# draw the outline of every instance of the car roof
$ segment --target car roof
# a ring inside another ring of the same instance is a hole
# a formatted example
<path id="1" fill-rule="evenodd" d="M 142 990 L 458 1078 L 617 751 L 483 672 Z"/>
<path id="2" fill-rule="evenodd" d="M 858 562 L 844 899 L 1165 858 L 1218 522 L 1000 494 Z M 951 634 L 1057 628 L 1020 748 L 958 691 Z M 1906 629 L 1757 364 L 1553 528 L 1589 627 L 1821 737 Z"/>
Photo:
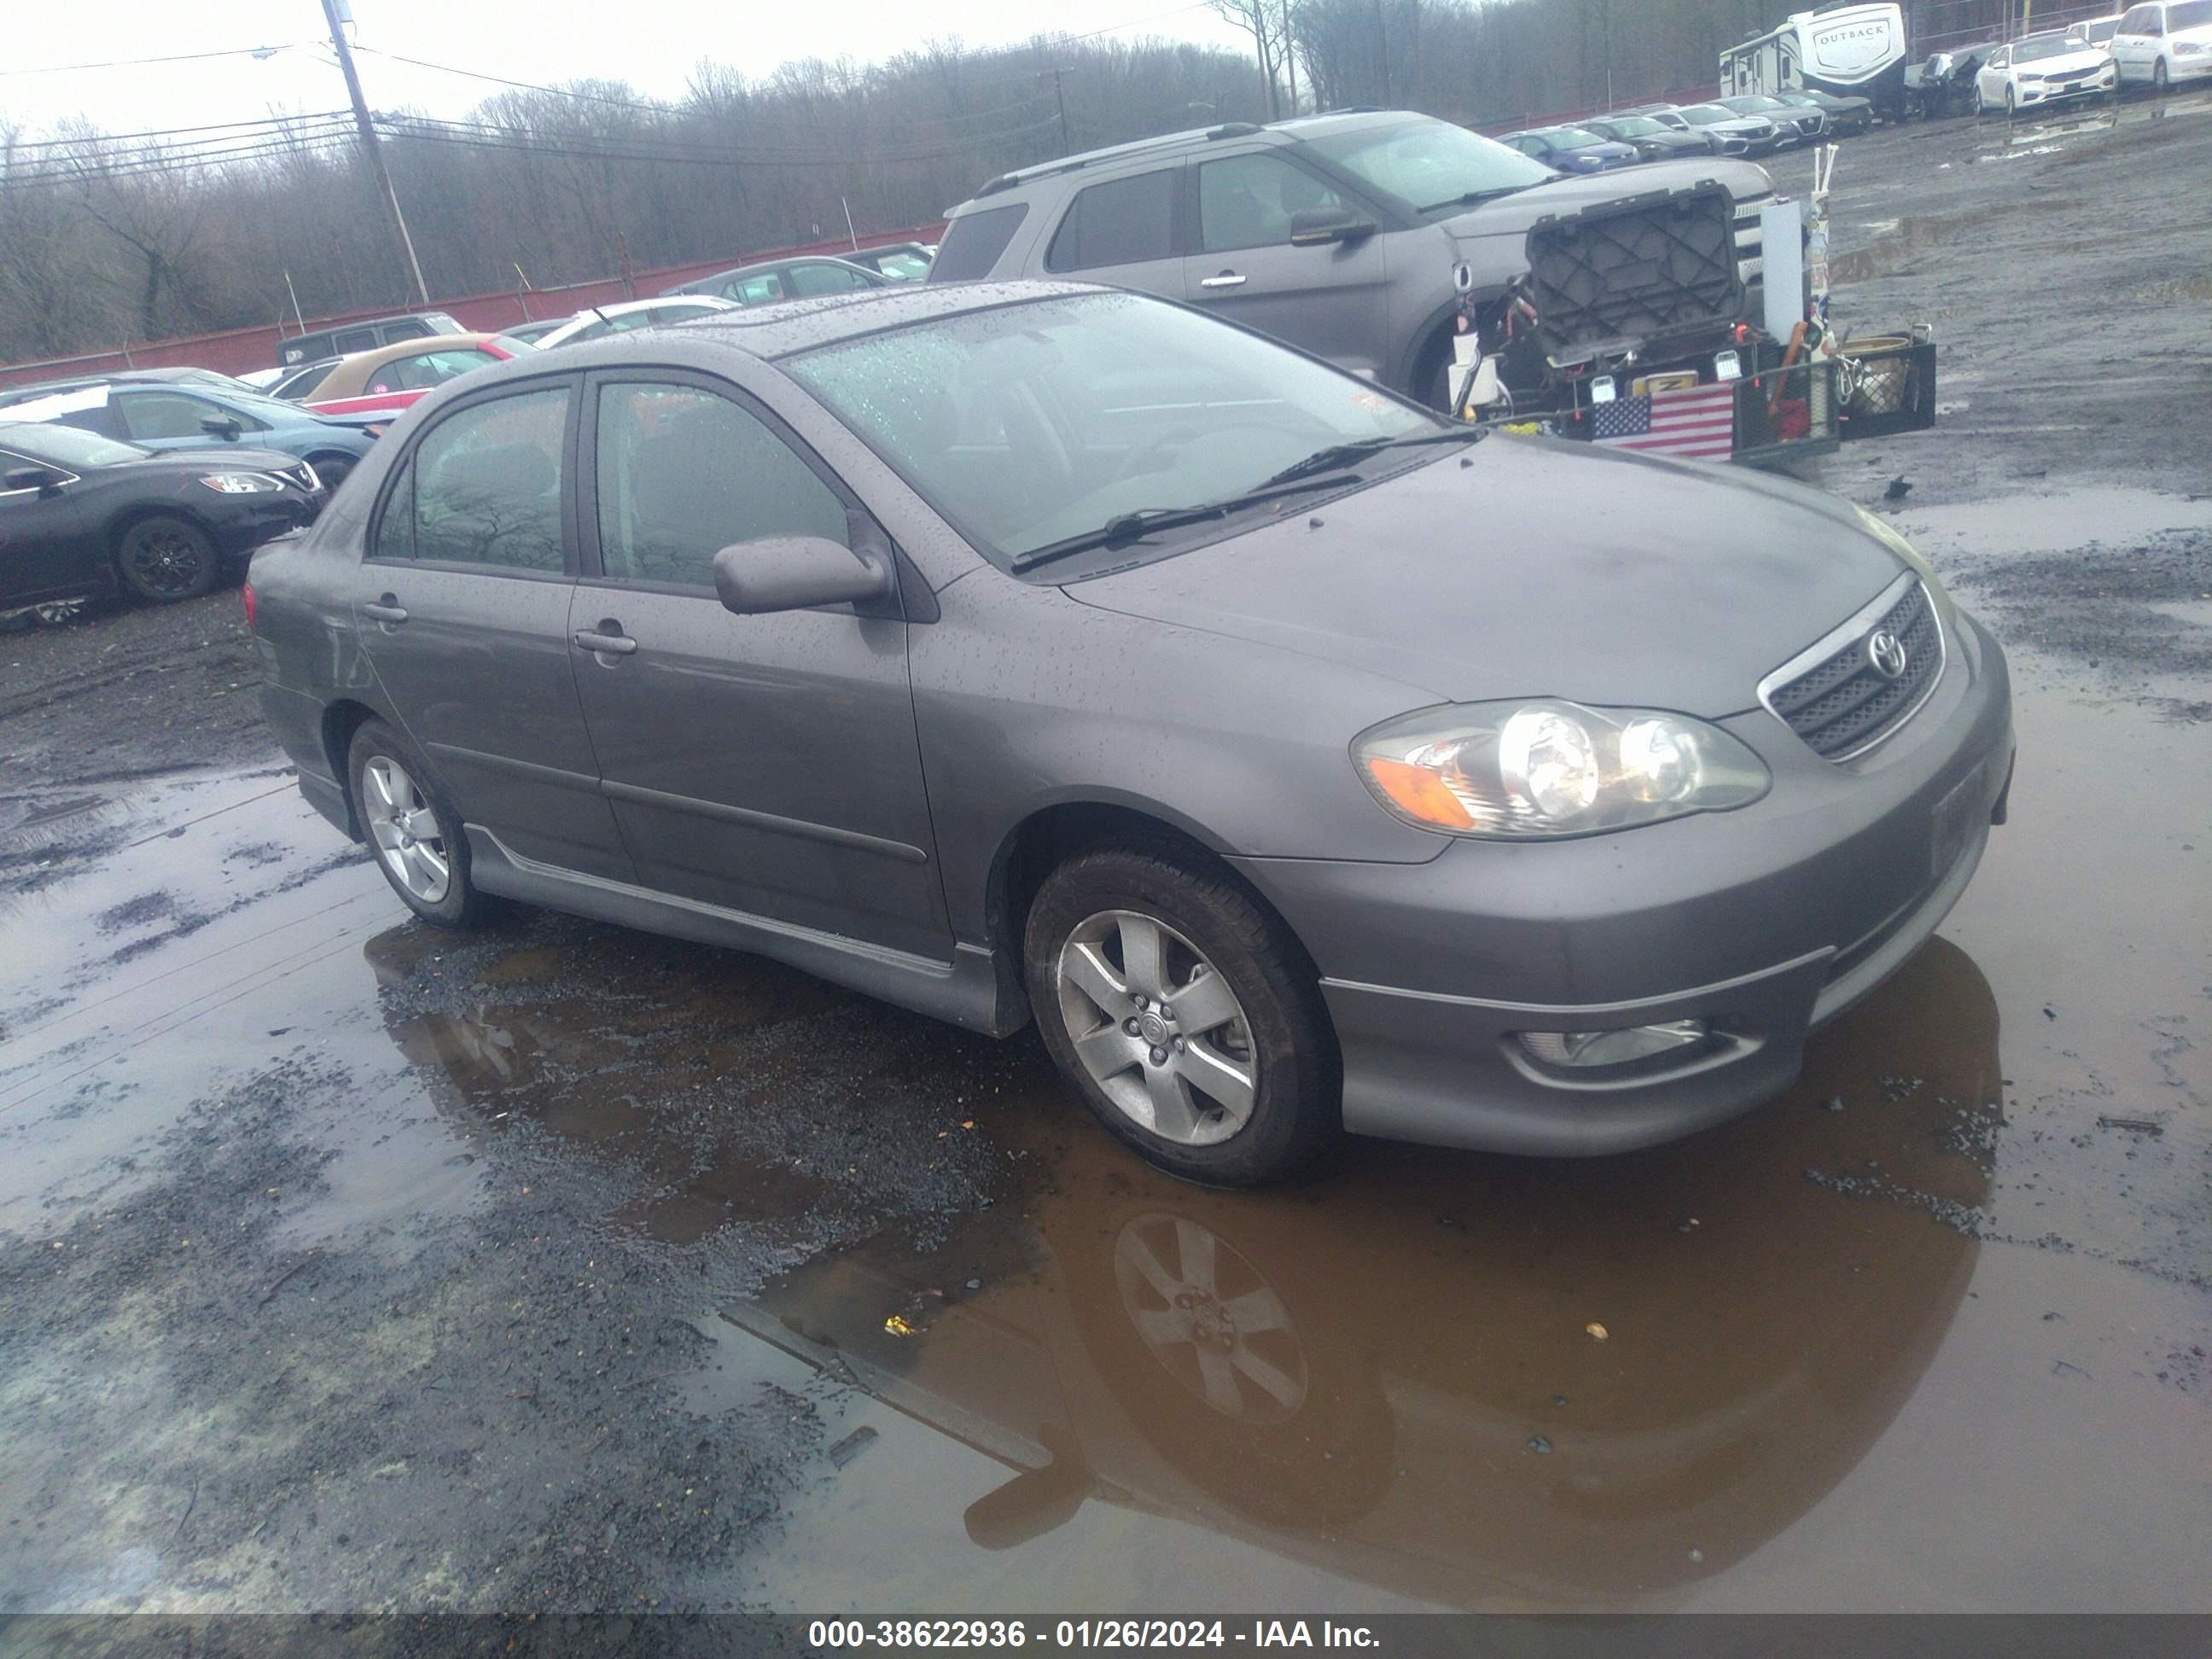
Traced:
<path id="1" fill-rule="evenodd" d="M 990 202 L 993 198 L 1044 179 L 1125 161 L 1168 155 L 1230 139 L 1263 137 L 1284 146 L 1311 137 L 1432 118 L 1418 111 L 1359 108 L 1298 117 L 1264 125 L 1239 121 L 1185 130 L 1064 157 L 1004 173 L 986 181 L 969 199 L 948 212 L 948 219 Z"/>
<path id="2" fill-rule="evenodd" d="M 1016 280 L 1001 282 L 908 283 L 722 311 L 660 328 L 641 329 L 564 347 L 557 356 L 564 363 L 588 367 L 595 356 L 619 362 L 657 338 L 711 342 L 769 361 L 873 334 L 1048 298 L 1118 292 L 1097 284 L 1075 282 Z M 546 367 L 542 354 L 532 353 L 511 363 L 483 369 L 471 384 L 540 372 Z"/>
<path id="3" fill-rule="evenodd" d="M 826 264 L 850 266 L 851 261 L 830 254 L 805 253 L 788 255 L 757 261 L 714 272 L 684 285 L 686 290 L 694 289 L 702 284 L 720 283 L 762 272 L 771 271 L 804 264 Z M 665 299 L 685 297 L 682 292 L 673 292 L 659 296 Z"/>

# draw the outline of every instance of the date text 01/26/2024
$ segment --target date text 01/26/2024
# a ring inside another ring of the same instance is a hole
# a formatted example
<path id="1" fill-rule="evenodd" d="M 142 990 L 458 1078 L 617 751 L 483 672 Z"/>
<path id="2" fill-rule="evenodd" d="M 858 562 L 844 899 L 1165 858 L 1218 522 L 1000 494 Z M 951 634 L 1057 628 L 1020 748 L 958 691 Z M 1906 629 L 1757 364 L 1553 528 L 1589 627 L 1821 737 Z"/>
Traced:
<path id="1" fill-rule="evenodd" d="M 812 1620 L 808 1626 L 808 1644 L 817 1650 L 878 1648 L 1007 1649 L 1033 1645 L 1051 1650 L 1216 1648 L 1306 1648 L 1376 1649 L 1381 1643 L 1369 1626 L 1325 1620 L 1255 1619 L 1248 1620 L 1144 1619 L 1028 1620 L 941 1618 L 887 1620 L 848 1619 Z"/>

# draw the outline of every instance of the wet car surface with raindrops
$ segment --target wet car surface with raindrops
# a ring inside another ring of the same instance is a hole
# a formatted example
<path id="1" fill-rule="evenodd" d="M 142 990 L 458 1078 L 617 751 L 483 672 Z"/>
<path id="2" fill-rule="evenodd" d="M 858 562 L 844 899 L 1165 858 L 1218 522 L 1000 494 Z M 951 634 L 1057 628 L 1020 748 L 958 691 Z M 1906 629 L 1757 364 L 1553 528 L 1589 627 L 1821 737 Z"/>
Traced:
<path id="1" fill-rule="evenodd" d="M 0 635 L 0 1610 L 1128 1608 L 1137 1603 L 1290 1613 L 1405 1609 L 2212 1611 L 2202 1566 L 2212 1470 L 2212 519 L 2201 348 L 2128 358 L 2072 313 L 2098 294 L 2162 339 L 2202 313 L 2212 231 L 2153 212 L 2163 179 L 2212 155 L 2212 94 L 2049 122 L 1886 128 L 1847 147 L 1837 197 L 1838 317 L 1928 319 L 1946 356 L 1935 431 L 1851 447 L 1810 479 L 1888 516 L 2005 645 L 2020 746 L 2011 820 L 1939 934 L 1871 997 L 1812 1037 L 1802 1077 L 1772 1104 L 1682 1142 L 1571 1163 L 1351 1141 L 1322 1168 L 1261 1193 L 1211 1192 L 1158 1174 L 1101 1133 L 1034 1039 L 969 1035 L 759 958 L 519 907 L 461 936 L 410 921 L 371 861 L 307 806 L 258 721 L 256 660 L 233 592 Z"/>

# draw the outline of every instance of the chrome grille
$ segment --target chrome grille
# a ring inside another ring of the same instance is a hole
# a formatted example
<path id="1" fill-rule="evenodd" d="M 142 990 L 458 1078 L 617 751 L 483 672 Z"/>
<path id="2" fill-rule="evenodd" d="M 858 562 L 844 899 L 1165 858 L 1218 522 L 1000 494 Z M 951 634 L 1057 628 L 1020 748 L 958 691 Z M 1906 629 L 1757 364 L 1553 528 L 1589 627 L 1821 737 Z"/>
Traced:
<path id="1" fill-rule="evenodd" d="M 1840 762 L 1866 750 L 1900 727 L 1931 694 L 1944 666 L 1945 644 L 1930 599 L 1917 578 L 1907 574 L 1849 622 L 1760 683 L 1759 700 L 1822 757 Z M 1903 669 L 1893 677 L 1876 666 L 1869 641 L 1884 631 L 1896 638 L 1905 651 Z"/>

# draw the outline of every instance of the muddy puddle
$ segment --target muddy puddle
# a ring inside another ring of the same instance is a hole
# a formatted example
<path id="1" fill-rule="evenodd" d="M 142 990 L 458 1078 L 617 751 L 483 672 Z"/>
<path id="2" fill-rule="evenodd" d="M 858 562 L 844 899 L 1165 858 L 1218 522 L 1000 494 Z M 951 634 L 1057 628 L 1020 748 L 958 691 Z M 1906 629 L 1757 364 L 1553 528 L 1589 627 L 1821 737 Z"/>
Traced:
<path id="1" fill-rule="evenodd" d="M 38 1524 L 0 1540 L 0 1607 L 735 1605 L 805 1610 L 1534 1608 L 2212 1610 L 2202 1568 L 2212 1471 L 2212 721 L 2178 713 L 2206 684 L 2183 664 L 2207 627 L 2192 580 L 2212 504 L 2107 489 L 1894 514 L 2012 648 L 2020 751 L 2011 817 L 1942 933 L 1879 994 L 1814 1040 L 1802 1081 L 1770 1107 L 1684 1144 L 1595 1163 L 1535 1162 L 1357 1143 L 1308 1180 L 1262 1194 L 1209 1193 L 1152 1175 L 1092 1125 L 1026 1038 L 992 1044 L 754 959 L 524 910 L 464 939 L 419 928 L 275 772 L 252 769 L 11 795 L 1 808 L 0 1255 L 11 1312 L 0 1380 L 0 1505 Z"/>

